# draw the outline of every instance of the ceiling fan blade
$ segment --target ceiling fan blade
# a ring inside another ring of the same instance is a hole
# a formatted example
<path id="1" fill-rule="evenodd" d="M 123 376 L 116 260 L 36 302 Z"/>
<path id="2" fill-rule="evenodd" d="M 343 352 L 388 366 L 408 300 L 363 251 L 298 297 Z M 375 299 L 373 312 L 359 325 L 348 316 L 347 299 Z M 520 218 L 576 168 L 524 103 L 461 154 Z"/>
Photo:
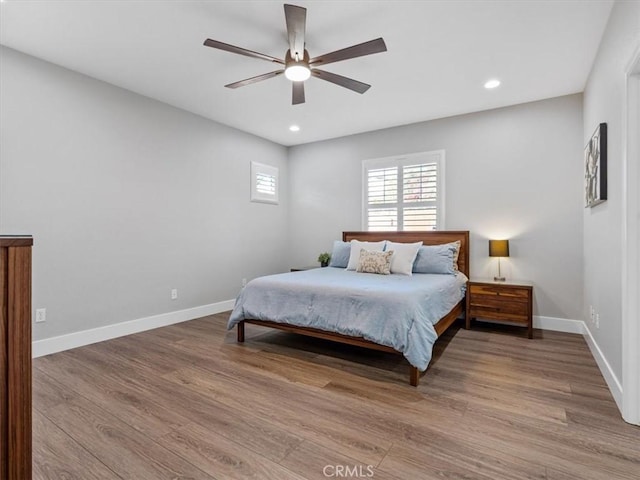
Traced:
<path id="1" fill-rule="evenodd" d="M 336 74 L 316 69 L 312 69 L 311 72 L 312 75 L 318 78 L 335 84 L 346 88 L 361 94 L 365 93 L 371 86 L 365 83 Z"/>
<path id="2" fill-rule="evenodd" d="M 218 41 L 210 39 L 206 39 L 203 45 L 210 47 L 222 50 L 229 52 L 247 56 L 249 57 L 261 59 L 277 63 L 284 65 L 284 61 L 280 59 L 264 54 L 235 46 Z"/>
<path id="3" fill-rule="evenodd" d="M 306 8 L 293 5 L 285 4 L 284 6 L 286 22 L 291 55 L 294 60 L 302 60 L 304 56 L 305 42 L 306 16 Z M 296 58 L 296 53 L 298 54 L 298 58 Z"/>
<path id="4" fill-rule="evenodd" d="M 295 81 L 291 83 L 293 84 L 292 91 L 292 104 L 295 105 L 305 103 L 304 81 L 297 82 Z"/>
<path id="5" fill-rule="evenodd" d="M 247 85 L 272 78 L 284 73 L 284 69 L 282 69 L 253 77 L 236 82 L 224 86 L 233 89 Z"/>
<path id="6" fill-rule="evenodd" d="M 314 65 L 323 66 L 330 63 L 358 57 L 387 51 L 386 44 L 382 38 L 373 40 L 349 47 L 329 53 L 316 57 L 310 60 L 309 64 Z"/>

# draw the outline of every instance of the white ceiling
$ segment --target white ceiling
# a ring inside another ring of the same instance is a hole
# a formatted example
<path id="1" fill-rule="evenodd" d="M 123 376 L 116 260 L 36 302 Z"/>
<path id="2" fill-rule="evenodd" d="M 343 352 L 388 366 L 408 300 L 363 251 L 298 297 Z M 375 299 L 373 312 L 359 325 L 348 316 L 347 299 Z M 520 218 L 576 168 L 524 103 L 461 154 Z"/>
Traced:
<path id="1" fill-rule="evenodd" d="M 583 90 L 614 0 L 378 1 L 290 1 L 307 9 L 307 47 L 312 57 L 383 36 L 389 51 L 328 65 L 326 70 L 372 84 L 372 88 L 362 95 L 315 78 L 306 81 L 306 104 L 291 106 L 291 83 L 282 76 L 234 90 L 224 88 L 225 84 L 275 70 L 271 63 L 202 46 L 204 39 L 211 38 L 283 59 L 287 46 L 283 1 L 75 0 L 4 0 L 1 5 L 0 44 L 285 145 L 292 145 L 574 93 Z M 483 89 L 484 81 L 496 77 L 503 82 L 496 90 Z M 294 122 L 302 128 L 295 134 L 287 129 Z"/>

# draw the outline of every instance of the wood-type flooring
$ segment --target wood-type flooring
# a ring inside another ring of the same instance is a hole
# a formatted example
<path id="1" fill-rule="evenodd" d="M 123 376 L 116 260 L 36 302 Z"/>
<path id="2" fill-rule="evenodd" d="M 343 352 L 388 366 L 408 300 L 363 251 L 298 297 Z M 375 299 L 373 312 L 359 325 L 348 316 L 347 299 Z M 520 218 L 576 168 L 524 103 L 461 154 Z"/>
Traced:
<path id="1" fill-rule="evenodd" d="M 457 479 L 500 480 L 537 479 L 562 480 L 640 479 L 640 427 L 625 424 L 582 336 L 536 330 L 532 341 L 526 338 L 526 329 L 478 323 L 469 332 L 456 323 L 436 344 L 433 363 L 416 388 L 408 385 L 408 365 L 402 357 L 246 325 L 246 344 L 235 343 L 235 332 L 226 332 L 228 312 L 35 359 L 33 363 L 33 459 L 35 479 L 120 479 L 143 480 L 180 479 L 251 479 L 262 480 L 368 478 L 380 480 Z"/>

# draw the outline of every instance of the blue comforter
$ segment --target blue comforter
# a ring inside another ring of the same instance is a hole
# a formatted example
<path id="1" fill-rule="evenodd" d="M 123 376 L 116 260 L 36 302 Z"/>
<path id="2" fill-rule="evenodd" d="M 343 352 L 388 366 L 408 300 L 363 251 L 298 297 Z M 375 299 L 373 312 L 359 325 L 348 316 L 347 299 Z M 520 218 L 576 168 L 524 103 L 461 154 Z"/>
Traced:
<path id="1" fill-rule="evenodd" d="M 451 310 L 464 296 L 467 277 L 461 273 L 454 275 L 424 274 L 402 275 L 381 275 L 361 273 L 338 268 L 328 267 L 298 272 L 286 273 L 257 278 L 249 282 L 238 297 L 228 323 L 228 330 L 244 319 L 256 319 L 314 328 L 351 336 L 358 336 L 377 343 L 391 347 L 403 353 L 409 362 L 420 370 L 426 370 L 431 358 L 433 344 L 438 336 L 433 325 Z"/>

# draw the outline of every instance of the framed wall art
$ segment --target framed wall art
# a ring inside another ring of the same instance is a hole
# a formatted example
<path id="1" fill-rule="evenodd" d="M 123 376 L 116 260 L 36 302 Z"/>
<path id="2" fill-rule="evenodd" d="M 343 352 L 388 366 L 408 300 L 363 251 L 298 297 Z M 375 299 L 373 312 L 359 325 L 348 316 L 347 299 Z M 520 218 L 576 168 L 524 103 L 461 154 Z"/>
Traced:
<path id="1" fill-rule="evenodd" d="M 589 208 L 601 203 L 607 199 L 607 124 L 601 122 L 589 140 L 585 148 L 584 158 L 585 168 L 584 176 L 585 180 L 585 208 Z"/>

